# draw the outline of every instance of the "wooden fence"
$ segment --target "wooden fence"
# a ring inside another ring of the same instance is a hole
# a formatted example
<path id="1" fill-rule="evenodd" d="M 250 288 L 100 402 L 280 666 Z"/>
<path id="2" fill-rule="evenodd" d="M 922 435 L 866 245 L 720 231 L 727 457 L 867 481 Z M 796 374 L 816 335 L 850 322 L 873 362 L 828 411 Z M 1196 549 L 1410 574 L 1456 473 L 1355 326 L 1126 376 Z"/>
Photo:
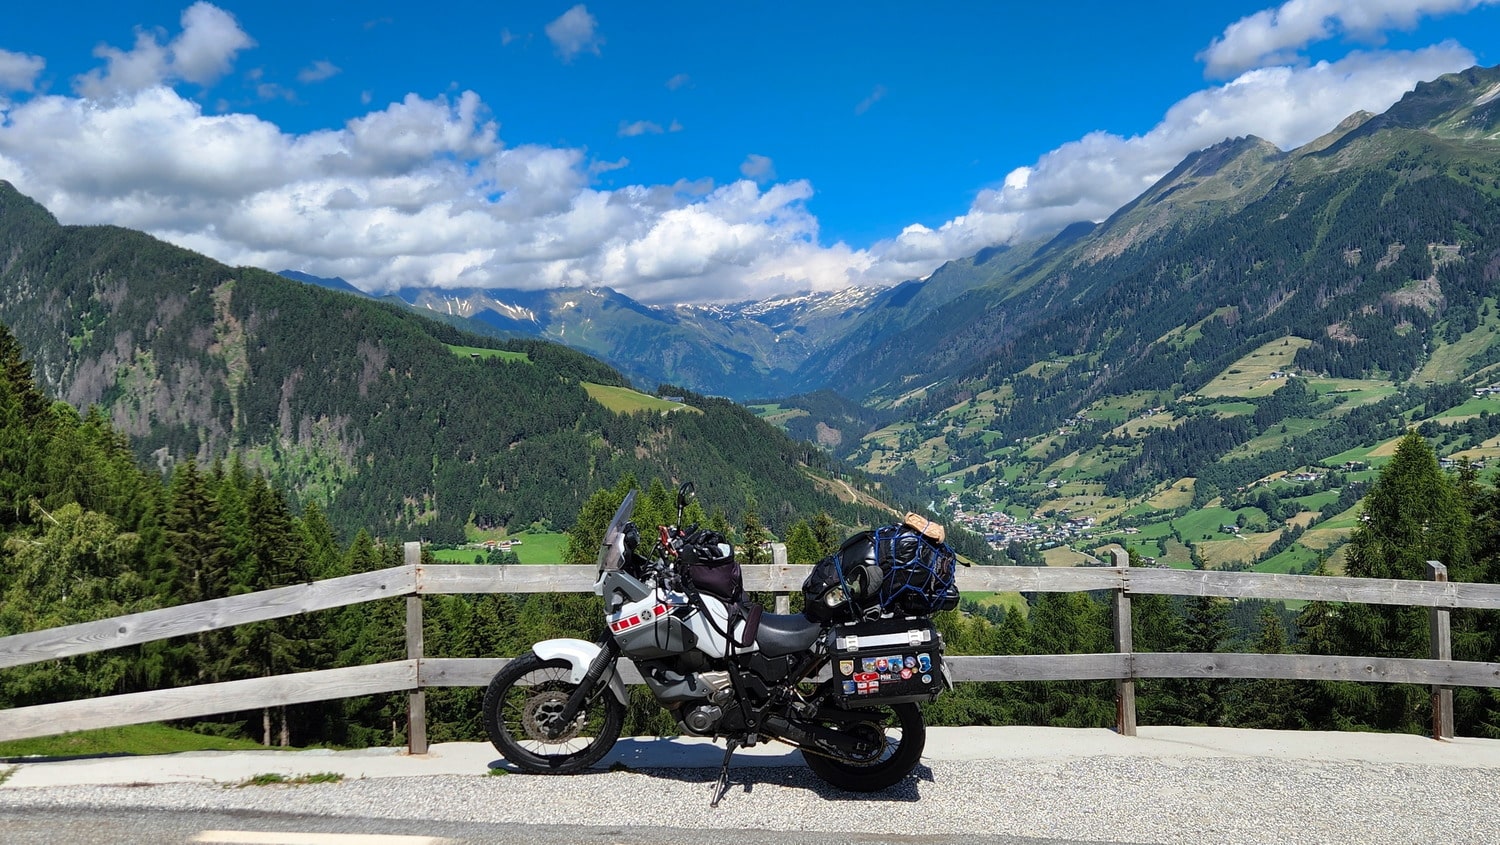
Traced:
<path id="1" fill-rule="evenodd" d="M 1500 687 L 1500 663 L 1452 661 L 1449 615 L 1453 608 L 1500 609 L 1500 585 L 1451 583 L 1442 564 L 1429 563 L 1431 581 L 1419 581 L 1129 568 L 1122 552 L 1116 552 L 1115 566 L 1084 568 L 977 567 L 959 572 L 961 590 L 985 592 L 1111 592 L 1115 651 L 1103 654 L 956 656 L 946 659 L 955 681 L 1115 680 L 1117 688 L 1117 730 L 1124 735 L 1136 734 L 1135 680 L 1146 678 L 1259 678 L 1362 681 L 1432 685 L 1435 739 L 1453 737 L 1452 686 Z M 421 595 L 590 591 L 596 575 L 592 566 L 422 565 L 419 545 L 408 542 L 401 567 L 0 638 L 0 669 L 393 597 L 407 597 L 406 660 L 0 710 L 0 741 L 72 731 L 180 719 L 380 693 L 408 692 L 410 752 L 426 753 L 425 688 L 485 686 L 506 658 L 461 659 L 424 655 Z M 1429 659 L 1225 653 L 1138 653 L 1132 647 L 1130 597 L 1140 594 L 1307 600 L 1428 607 L 1430 611 L 1432 651 Z M 778 609 L 785 610 L 786 596 L 799 590 L 809 567 L 775 564 L 744 567 L 747 590 L 776 593 Z M 625 681 L 641 682 L 627 660 L 621 667 Z"/>

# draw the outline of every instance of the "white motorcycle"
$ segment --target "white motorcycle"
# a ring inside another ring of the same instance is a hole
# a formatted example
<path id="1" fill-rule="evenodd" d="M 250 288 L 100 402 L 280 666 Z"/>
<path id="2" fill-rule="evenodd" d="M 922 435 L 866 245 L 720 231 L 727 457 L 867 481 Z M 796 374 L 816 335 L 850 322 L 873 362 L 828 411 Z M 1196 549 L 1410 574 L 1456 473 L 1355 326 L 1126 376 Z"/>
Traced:
<path id="1" fill-rule="evenodd" d="M 515 767 L 536 774 L 573 774 L 596 764 L 619 739 L 628 698 L 617 665 L 622 656 L 633 661 L 657 701 L 669 710 L 683 733 L 728 741 L 713 800 L 716 806 L 725 788 L 733 750 L 773 739 L 799 748 L 808 767 L 826 782 L 848 791 L 876 792 L 902 781 L 921 760 L 926 730 L 918 703 L 930 701 L 951 684 L 944 674 L 941 638 L 927 615 L 957 605 L 952 551 L 942 541 L 941 528 L 909 514 L 907 523 L 857 535 L 816 566 L 804 585 L 806 611 L 790 615 L 765 614 L 744 595 L 731 547 L 713 532 L 662 525 L 655 543 L 643 555 L 638 531 L 630 519 L 637 492 L 629 492 L 608 527 L 598 556 L 595 593 L 603 598 L 607 627 L 598 642 L 558 638 L 535 644 L 529 654 L 509 661 L 490 682 L 483 701 L 483 720 L 494 746 Z M 693 487 L 689 482 L 677 493 L 678 524 Z"/>

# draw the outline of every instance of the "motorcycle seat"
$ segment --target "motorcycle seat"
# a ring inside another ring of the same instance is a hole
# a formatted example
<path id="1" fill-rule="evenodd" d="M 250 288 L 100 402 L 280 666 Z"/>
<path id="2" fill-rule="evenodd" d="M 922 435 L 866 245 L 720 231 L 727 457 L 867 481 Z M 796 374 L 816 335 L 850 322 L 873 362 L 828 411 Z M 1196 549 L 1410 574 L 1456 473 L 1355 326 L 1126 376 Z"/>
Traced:
<path id="1" fill-rule="evenodd" d="M 824 625 L 801 614 L 790 614 L 786 615 L 762 613 L 756 640 L 762 654 L 769 657 L 777 657 L 808 650 L 819 638 L 824 629 Z"/>

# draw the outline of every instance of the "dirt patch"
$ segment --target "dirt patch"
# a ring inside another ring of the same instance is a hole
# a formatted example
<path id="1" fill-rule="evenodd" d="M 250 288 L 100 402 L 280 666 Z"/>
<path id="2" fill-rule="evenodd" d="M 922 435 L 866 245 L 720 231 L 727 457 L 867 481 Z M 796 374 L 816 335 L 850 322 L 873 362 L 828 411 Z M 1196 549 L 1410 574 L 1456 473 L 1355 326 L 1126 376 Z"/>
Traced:
<path id="1" fill-rule="evenodd" d="M 1327 326 L 1326 333 L 1331 339 L 1346 343 L 1355 343 L 1359 341 L 1358 337 L 1347 323 L 1342 322 Z"/>
<path id="2" fill-rule="evenodd" d="M 1404 243 L 1396 242 L 1389 245 L 1385 255 L 1376 262 L 1375 269 L 1378 272 L 1385 269 L 1398 260 L 1405 247 Z"/>
<path id="3" fill-rule="evenodd" d="M 1418 307 L 1429 313 L 1434 313 L 1445 301 L 1436 276 L 1410 283 L 1399 290 L 1384 295 L 1383 300 L 1395 305 L 1408 305 Z"/>

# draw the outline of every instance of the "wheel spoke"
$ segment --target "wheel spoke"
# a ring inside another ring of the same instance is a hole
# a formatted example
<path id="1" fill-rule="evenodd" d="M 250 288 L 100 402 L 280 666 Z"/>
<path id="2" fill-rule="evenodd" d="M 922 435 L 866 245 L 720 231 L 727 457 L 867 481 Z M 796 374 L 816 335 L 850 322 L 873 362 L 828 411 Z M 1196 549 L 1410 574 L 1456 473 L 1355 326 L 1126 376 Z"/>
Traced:
<path id="1" fill-rule="evenodd" d="M 559 661 L 541 661 L 534 656 L 522 657 L 510 676 L 503 669 L 486 692 L 485 711 L 486 726 L 495 745 L 510 761 L 528 771 L 549 772 L 572 772 L 592 764 L 615 743 L 623 719 L 623 705 L 607 692 L 585 702 L 577 715 L 565 724 L 559 719 L 577 686 L 571 680 L 573 668 Z"/>

